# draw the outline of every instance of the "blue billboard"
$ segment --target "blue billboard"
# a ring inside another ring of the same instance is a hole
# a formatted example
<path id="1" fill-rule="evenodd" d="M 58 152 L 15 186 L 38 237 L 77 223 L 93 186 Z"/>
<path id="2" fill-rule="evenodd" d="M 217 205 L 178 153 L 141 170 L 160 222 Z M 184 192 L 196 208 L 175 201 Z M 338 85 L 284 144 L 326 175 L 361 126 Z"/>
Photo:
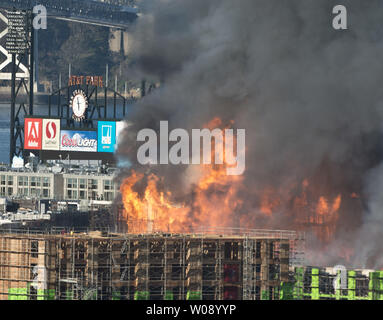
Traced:
<path id="1" fill-rule="evenodd" d="M 89 152 L 97 152 L 97 131 L 83 131 L 65 130 L 61 130 L 60 139 L 60 150 L 63 151 Z"/>
<path id="2" fill-rule="evenodd" d="M 112 153 L 115 151 L 116 145 L 116 122 L 110 121 L 98 121 L 98 147 L 97 151 L 100 152 L 108 152 Z"/>

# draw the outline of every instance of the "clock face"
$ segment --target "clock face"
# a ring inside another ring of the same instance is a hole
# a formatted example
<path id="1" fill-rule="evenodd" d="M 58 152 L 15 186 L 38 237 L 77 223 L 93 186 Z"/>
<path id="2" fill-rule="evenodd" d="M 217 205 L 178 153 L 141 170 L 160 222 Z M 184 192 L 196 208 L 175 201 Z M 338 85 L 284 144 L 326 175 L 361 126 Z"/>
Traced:
<path id="1" fill-rule="evenodd" d="M 79 94 L 77 94 L 74 98 L 72 104 L 73 113 L 78 117 L 80 117 L 85 113 L 86 105 L 86 101 L 83 95 Z"/>
<path id="2" fill-rule="evenodd" d="M 76 90 L 73 94 L 71 99 L 71 103 L 70 104 L 73 112 L 73 116 L 72 116 L 76 121 L 80 121 L 80 120 L 85 118 L 85 113 L 87 106 L 88 108 L 88 103 L 87 98 L 85 94 L 82 90 Z"/>

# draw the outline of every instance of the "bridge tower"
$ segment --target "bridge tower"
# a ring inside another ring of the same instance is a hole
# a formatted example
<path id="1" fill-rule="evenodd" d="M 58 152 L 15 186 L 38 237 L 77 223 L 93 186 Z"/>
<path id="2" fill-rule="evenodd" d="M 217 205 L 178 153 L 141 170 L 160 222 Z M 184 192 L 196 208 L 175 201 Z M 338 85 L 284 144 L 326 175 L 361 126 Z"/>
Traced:
<path id="1" fill-rule="evenodd" d="M 33 14 L 31 10 L 25 10 L 21 11 L 13 9 L 14 10 L 2 11 L 0 13 L 0 79 L 11 86 L 10 133 L 10 156 L 9 160 L 11 165 L 14 156 L 22 156 L 23 152 L 24 126 L 23 127 L 24 117 L 33 115 L 34 87 L 34 45 Z"/>

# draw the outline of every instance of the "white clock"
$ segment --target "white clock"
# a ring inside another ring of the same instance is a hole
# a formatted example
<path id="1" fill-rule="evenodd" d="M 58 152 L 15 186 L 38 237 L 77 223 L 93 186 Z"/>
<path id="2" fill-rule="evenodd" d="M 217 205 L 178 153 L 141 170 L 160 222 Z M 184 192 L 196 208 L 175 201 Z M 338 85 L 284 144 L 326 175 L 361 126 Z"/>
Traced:
<path id="1" fill-rule="evenodd" d="M 71 108 L 73 113 L 72 118 L 77 121 L 79 121 L 85 118 L 85 112 L 88 106 L 88 100 L 86 95 L 84 91 L 82 90 L 75 90 L 72 95 L 70 103 Z"/>

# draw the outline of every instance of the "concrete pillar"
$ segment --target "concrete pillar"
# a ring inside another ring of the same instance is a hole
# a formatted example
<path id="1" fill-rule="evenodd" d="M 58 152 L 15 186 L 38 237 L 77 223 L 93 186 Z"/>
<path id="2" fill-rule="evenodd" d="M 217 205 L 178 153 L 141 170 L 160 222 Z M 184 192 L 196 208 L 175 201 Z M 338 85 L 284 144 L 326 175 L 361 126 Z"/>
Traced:
<path id="1" fill-rule="evenodd" d="M 126 31 L 125 31 L 123 32 L 122 33 L 123 47 L 124 53 L 125 55 L 129 55 L 131 47 L 131 45 L 129 41 L 129 33 Z"/>
<path id="2" fill-rule="evenodd" d="M 109 39 L 109 47 L 110 51 L 115 52 L 120 52 L 121 48 L 121 30 L 113 29 L 111 29 Z"/>
<path id="3" fill-rule="evenodd" d="M 109 42 L 109 47 L 110 51 L 115 52 L 117 53 L 122 52 L 125 56 L 129 54 L 131 45 L 129 39 L 129 32 L 115 29 L 111 29 L 110 33 Z"/>

